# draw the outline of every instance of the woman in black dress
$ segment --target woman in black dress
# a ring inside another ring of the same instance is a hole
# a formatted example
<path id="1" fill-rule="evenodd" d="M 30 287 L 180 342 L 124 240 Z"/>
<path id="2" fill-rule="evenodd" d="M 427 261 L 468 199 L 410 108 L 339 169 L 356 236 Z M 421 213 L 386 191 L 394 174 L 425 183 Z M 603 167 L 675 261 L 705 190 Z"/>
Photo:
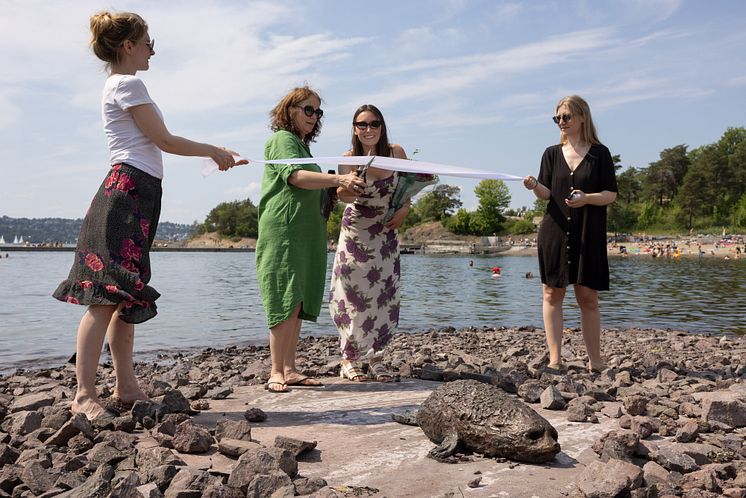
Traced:
<path id="1" fill-rule="evenodd" d="M 604 367 L 600 345 L 600 314 L 598 302 L 598 290 L 609 290 L 609 274 L 606 243 L 606 206 L 616 200 L 617 190 L 614 166 L 610 152 L 598 139 L 588 104 L 580 96 L 568 96 L 559 101 L 553 121 L 560 127 L 560 144 L 548 147 L 543 154 L 538 179 L 532 176 L 524 177 L 524 186 L 541 199 L 549 201 L 538 235 L 538 253 L 540 272 L 543 285 L 543 317 L 549 353 L 549 369 L 561 368 L 561 349 L 563 329 L 563 315 L 562 306 L 567 286 L 572 283 L 581 314 L 581 325 L 589 361 L 589 371 L 601 371 Z"/>

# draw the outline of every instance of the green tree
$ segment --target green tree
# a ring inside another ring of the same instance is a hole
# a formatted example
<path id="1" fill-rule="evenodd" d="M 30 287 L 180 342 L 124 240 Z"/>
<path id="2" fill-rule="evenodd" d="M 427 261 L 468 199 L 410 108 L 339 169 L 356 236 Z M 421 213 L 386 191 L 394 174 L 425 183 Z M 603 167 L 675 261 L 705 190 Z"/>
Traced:
<path id="1" fill-rule="evenodd" d="M 423 222 L 434 220 L 441 221 L 446 218 L 462 205 L 460 198 L 460 187 L 443 184 L 439 184 L 431 191 L 423 195 L 415 204 L 416 211 Z"/>
<path id="2" fill-rule="evenodd" d="M 330 214 L 329 218 L 327 222 L 327 234 L 328 240 L 334 241 L 336 242 L 339 238 L 341 227 L 341 223 L 343 216 L 344 211 L 346 204 L 342 202 L 338 202 L 334 209 Z"/>
<path id="3" fill-rule="evenodd" d="M 733 225 L 736 227 L 742 227 L 746 228 L 746 194 L 743 194 L 737 203 L 734 209 L 733 216 Z"/>
<path id="4" fill-rule="evenodd" d="M 476 221 L 482 235 L 485 235 L 499 232 L 505 219 L 503 213 L 509 205 L 511 198 L 509 190 L 503 181 L 491 179 L 483 180 L 476 186 L 474 191 L 479 201 L 479 205 L 475 214 L 478 214 Z"/>
<path id="5" fill-rule="evenodd" d="M 720 164 L 725 160 L 717 147 L 712 145 L 700 148 L 693 163 L 690 167 L 677 196 L 676 203 L 679 208 L 677 212 L 677 221 L 681 227 L 689 229 L 694 227 L 694 221 L 696 217 L 705 216 L 712 216 L 716 211 L 714 199 L 717 189 L 713 182 Z"/>
<path id="6" fill-rule="evenodd" d="M 200 233 L 209 232 L 216 232 L 222 236 L 231 237 L 235 236 L 240 237 L 257 237 L 258 231 L 258 213 L 257 209 L 253 204 L 249 198 L 244 201 L 237 201 L 221 203 L 210 211 L 200 229 Z"/>
<path id="7" fill-rule="evenodd" d="M 449 217 L 445 225 L 448 230 L 456 234 L 462 235 L 471 234 L 470 220 L 471 216 L 467 210 L 460 208 L 453 216 Z"/>
<path id="8" fill-rule="evenodd" d="M 533 206 L 532 211 L 528 211 L 530 212 L 532 217 L 535 216 L 543 216 L 547 210 L 548 200 L 544 200 L 539 198 L 536 198 Z"/>
<path id="9" fill-rule="evenodd" d="M 738 127 L 729 127 L 718 141 L 716 145 L 721 153 L 726 156 L 732 155 L 735 151 L 738 145 L 746 141 L 746 128 Z"/>
<path id="10" fill-rule="evenodd" d="M 650 164 L 647 170 L 647 177 L 645 183 L 646 199 L 655 201 L 658 205 L 663 206 L 669 204 L 673 199 L 685 176 L 690 164 L 690 160 L 686 153 L 687 145 L 677 145 L 679 146 L 663 150 L 660 154 L 660 159 Z"/>

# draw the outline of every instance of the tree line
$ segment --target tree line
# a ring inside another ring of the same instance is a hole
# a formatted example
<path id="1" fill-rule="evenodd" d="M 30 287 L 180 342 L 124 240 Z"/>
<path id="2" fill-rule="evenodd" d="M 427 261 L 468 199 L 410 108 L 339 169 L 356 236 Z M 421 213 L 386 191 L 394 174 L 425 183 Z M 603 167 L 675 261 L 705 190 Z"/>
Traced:
<path id="1" fill-rule="evenodd" d="M 717 142 L 690 150 L 684 144 L 662 150 L 659 159 L 644 167 L 630 166 L 623 170 L 620 155 L 613 156 L 617 177 L 619 195 L 608 211 L 608 230 L 615 232 L 663 232 L 713 229 L 726 226 L 735 231 L 746 228 L 746 128 L 728 128 Z M 460 199 L 461 187 L 441 183 L 416 199 L 400 231 L 425 222 L 439 221 L 452 233 L 464 235 L 524 234 L 536 231 L 532 219 L 545 213 L 546 201 L 537 200 L 531 208 L 509 209 L 511 195 L 505 183 L 499 180 L 482 180 L 474 189 L 479 205 L 474 211 L 465 210 Z M 258 230 L 258 212 L 251 199 L 220 204 L 209 213 L 204 223 L 196 225 L 199 233 L 218 231 L 223 236 L 256 237 Z M 339 234 L 344 205 L 340 202 L 331 215 L 327 227 L 330 240 L 336 240 Z"/>

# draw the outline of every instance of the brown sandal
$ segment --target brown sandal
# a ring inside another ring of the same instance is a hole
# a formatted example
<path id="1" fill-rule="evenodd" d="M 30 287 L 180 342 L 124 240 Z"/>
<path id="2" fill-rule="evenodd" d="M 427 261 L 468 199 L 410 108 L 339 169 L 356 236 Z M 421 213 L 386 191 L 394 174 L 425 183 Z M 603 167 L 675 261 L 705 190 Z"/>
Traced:
<path id="1" fill-rule="evenodd" d="M 392 382 L 393 376 L 388 370 L 382 361 L 378 361 L 369 365 L 372 376 L 376 381 L 384 383 Z"/>

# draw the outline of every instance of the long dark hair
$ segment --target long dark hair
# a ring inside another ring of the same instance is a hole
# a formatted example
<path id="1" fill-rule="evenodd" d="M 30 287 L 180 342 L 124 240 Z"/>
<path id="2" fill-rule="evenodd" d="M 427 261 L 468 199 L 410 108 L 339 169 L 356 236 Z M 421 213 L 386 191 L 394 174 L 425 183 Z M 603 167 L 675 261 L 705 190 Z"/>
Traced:
<path id="1" fill-rule="evenodd" d="M 283 97 L 279 103 L 269 113 L 271 121 L 270 127 L 273 131 L 286 130 L 296 135 L 290 114 L 290 108 L 311 97 L 316 97 L 321 103 L 321 99 L 316 91 L 312 90 L 308 85 L 301 87 L 296 87 Z M 318 119 L 312 131 L 308 135 L 300 138 L 307 146 L 316 139 L 322 126 L 321 119 Z"/>
<path id="2" fill-rule="evenodd" d="M 381 131 L 380 138 L 375 147 L 375 155 L 387 157 L 391 156 L 392 153 L 387 134 L 387 127 L 383 116 L 381 112 L 376 106 L 370 104 L 366 104 L 361 106 L 355 111 L 352 122 L 352 154 L 358 156 L 367 155 L 367 151 L 364 151 L 362 144 L 355 134 L 355 128 L 354 124 L 361 113 L 367 111 L 373 113 L 381 122 Z"/>

